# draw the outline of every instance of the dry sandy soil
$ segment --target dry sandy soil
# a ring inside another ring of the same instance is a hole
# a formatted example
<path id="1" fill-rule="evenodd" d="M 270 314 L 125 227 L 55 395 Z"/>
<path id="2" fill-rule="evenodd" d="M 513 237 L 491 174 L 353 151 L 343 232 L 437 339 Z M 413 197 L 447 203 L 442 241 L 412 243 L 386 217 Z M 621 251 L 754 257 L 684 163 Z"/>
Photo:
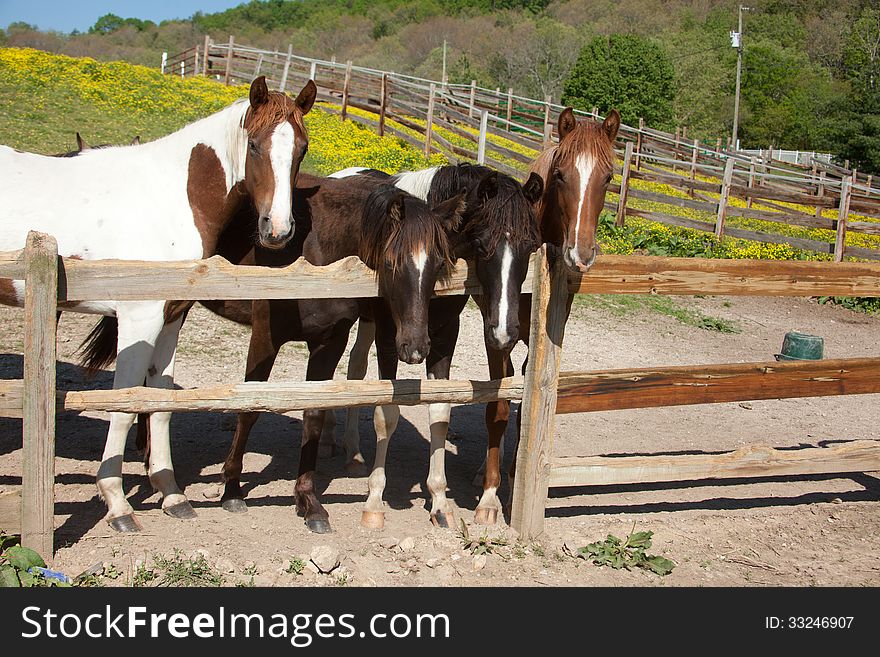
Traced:
<path id="1" fill-rule="evenodd" d="M 56 565 L 71 575 L 104 561 L 121 576 L 100 578 L 105 585 L 129 585 L 139 564 L 152 569 L 156 555 L 202 553 L 227 583 L 285 586 L 341 585 L 756 586 L 880 586 L 880 481 L 876 473 L 553 490 L 547 507 L 546 533 L 539 542 L 521 542 L 503 522 L 487 533 L 500 541 L 483 560 L 466 551 L 458 531 L 433 529 L 426 510 L 427 414 L 423 408 L 405 408 L 389 453 L 386 529 L 367 531 L 359 526 L 367 479 L 346 477 L 340 455 L 320 461 L 318 482 L 335 531 L 324 536 L 311 535 L 292 509 L 292 496 L 301 430 L 301 414 L 265 415 L 254 428 L 242 478 L 250 511 L 239 515 L 227 514 L 212 497 L 231 434 L 230 418 L 216 413 L 177 414 L 171 424 L 176 473 L 200 516 L 192 521 L 174 520 L 162 514 L 130 439 L 125 466 L 125 489 L 146 530 L 139 535 L 119 535 L 108 529 L 94 480 L 108 423 L 105 414 L 61 414 L 58 423 L 56 497 Z M 880 343 L 880 320 L 803 298 L 677 298 L 677 306 L 733 322 L 741 332 L 727 335 L 694 327 L 642 307 L 620 313 L 599 302 L 577 306 L 567 329 L 562 369 L 593 369 L 771 360 L 789 329 L 824 336 L 826 358 L 874 356 Z M 879 437 L 880 411 L 876 396 L 850 396 L 559 416 L 555 452 L 562 455 L 727 451 L 753 442 L 779 447 L 820 446 L 834 441 Z M 247 347 L 247 331 L 196 307 L 182 331 L 176 382 L 184 387 L 241 380 Z M 474 538 L 487 531 L 471 523 L 479 492 L 471 483 L 485 448 L 482 406 L 454 407 L 447 453 L 449 494 Z M 633 528 L 655 532 L 650 553 L 663 555 L 677 563 L 671 575 L 601 568 L 567 555 L 567 550 L 613 535 L 624 536 Z M 110 372 L 86 382 L 73 354 L 95 318 L 66 314 L 59 327 L 59 388 L 110 387 Z M 466 309 L 453 378 L 486 378 L 479 314 L 471 304 Z M 21 377 L 21 311 L 0 307 L 0 378 Z M 20 487 L 20 421 L 0 419 L 0 491 Z M 286 572 L 298 557 L 305 561 L 317 545 L 339 551 L 342 564 L 329 574 Z M 306 351 L 302 345 L 286 346 L 272 375 L 275 380 L 303 378 Z M 361 441 L 369 463 L 373 454 L 372 412 L 360 411 Z M 401 377 L 421 377 L 420 367 L 401 367 Z M 512 453 L 513 422 L 507 433 L 506 468 Z M 513 357 L 520 364 L 526 352 L 520 344 Z"/>

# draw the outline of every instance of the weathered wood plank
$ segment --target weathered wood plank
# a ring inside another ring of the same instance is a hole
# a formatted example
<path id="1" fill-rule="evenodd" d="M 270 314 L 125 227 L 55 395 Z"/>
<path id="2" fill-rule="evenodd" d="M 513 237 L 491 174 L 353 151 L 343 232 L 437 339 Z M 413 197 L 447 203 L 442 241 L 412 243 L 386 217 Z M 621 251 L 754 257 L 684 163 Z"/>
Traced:
<path id="1" fill-rule="evenodd" d="M 880 358 L 865 358 L 788 362 L 768 362 L 630 369 L 588 373 L 567 372 L 560 374 L 557 413 L 567 413 L 727 402 L 753 400 L 880 393 Z"/>
<path id="2" fill-rule="evenodd" d="M 22 412 L 23 382 L 20 378 L 16 380 L 0 380 L 0 417 L 11 418 L 22 418 Z"/>
<path id="3" fill-rule="evenodd" d="M 516 474 L 512 482 L 511 526 L 524 538 L 534 538 L 542 533 L 548 488 L 549 464 L 552 457 L 559 369 L 568 304 L 567 279 L 561 257 L 550 267 L 547 257 L 547 245 L 539 251 L 533 282 L 529 356 L 525 377 L 522 405 L 520 409 L 521 433 L 516 458 Z"/>
<path id="4" fill-rule="evenodd" d="M 367 381 L 288 382 L 282 383 L 249 382 L 184 390 L 174 390 L 140 387 L 112 390 L 64 391 L 57 393 L 64 411 L 176 412 L 181 411 L 257 411 L 280 412 L 309 409 L 330 409 L 391 404 L 408 405 L 437 402 L 470 404 L 503 399 L 511 400 L 522 399 L 523 377 L 515 376 L 503 379 L 486 381 L 464 380 L 424 380 L 414 379 Z"/>
<path id="5" fill-rule="evenodd" d="M 25 250 L 25 296 L 24 355 L 22 425 L 23 434 L 22 475 L 22 545 L 32 548 L 49 560 L 53 556 L 54 518 L 55 435 L 56 294 L 58 275 L 57 243 L 54 237 L 32 231 L 28 234 Z"/>
<path id="6" fill-rule="evenodd" d="M 797 261 L 717 260 L 705 259 L 617 256 L 599 256 L 587 275 L 569 274 L 570 291 L 589 294 L 620 293 L 624 294 L 651 293 L 679 295 L 712 294 L 746 296 L 813 296 L 830 295 L 853 296 L 880 296 L 880 265 L 873 263 L 829 263 Z"/>
<path id="7" fill-rule="evenodd" d="M 801 475 L 880 471 L 880 441 L 862 440 L 829 447 L 782 450 L 760 445 L 750 445 L 732 452 L 721 454 L 629 456 L 621 457 L 564 457 L 553 459 L 549 485 L 553 487 L 599 485 L 611 485 L 749 477 L 771 477 Z"/>

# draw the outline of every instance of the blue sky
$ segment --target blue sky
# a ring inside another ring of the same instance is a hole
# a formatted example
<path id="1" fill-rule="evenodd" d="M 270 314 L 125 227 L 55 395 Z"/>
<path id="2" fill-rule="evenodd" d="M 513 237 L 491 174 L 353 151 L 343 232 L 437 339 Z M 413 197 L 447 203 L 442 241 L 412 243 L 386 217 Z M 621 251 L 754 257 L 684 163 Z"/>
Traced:
<path id="1" fill-rule="evenodd" d="M 0 0 L 0 28 L 5 28 L 12 22 L 20 21 L 37 25 L 40 29 L 69 32 L 74 29 L 85 31 L 94 24 L 99 17 L 108 13 L 116 14 L 125 18 L 130 17 L 152 20 L 156 22 L 167 19 L 187 18 L 196 12 L 211 13 L 220 11 L 243 3 L 247 0 L 31 0 Z"/>

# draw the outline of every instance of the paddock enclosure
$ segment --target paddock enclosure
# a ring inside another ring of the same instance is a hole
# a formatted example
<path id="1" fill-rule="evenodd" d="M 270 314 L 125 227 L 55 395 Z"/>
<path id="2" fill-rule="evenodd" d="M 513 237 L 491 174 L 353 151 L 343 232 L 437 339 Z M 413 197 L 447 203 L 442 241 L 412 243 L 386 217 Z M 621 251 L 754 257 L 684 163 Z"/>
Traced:
<path id="1" fill-rule="evenodd" d="M 780 451 L 758 443 L 726 454 L 663 456 L 555 457 L 553 448 L 556 414 L 745 400 L 880 393 L 880 357 L 796 362 L 770 362 L 595 371 L 559 372 L 567 294 L 756 295 L 767 296 L 880 295 L 880 265 L 869 263 L 823 263 L 684 259 L 637 256 L 601 256 L 588 274 L 570 274 L 559 262 L 551 263 L 544 246 L 533 258 L 523 290 L 533 295 L 529 357 L 525 375 L 492 381 L 462 380 L 335 381 L 315 383 L 247 383 L 182 390 L 139 388 L 110 391 L 57 391 L 55 377 L 55 314 L 58 302 L 106 299 L 320 298 L 376 296 L 374 275 L 354 257 L 320 269 L 302 261 L 283 269 L 233 266 L 221 258 L 183 262 L 84 261 L 59 258 L 52 236 L 31 233 L 24 251 L 0 254 L 0 277 L 26 280 L 24 378 L 0 383 L 0 413 L 7 417 L 22 417 L 23 448 L 22 496 L 4 500 L 4 528 L 21 529 L 24 543 L 49 555 L 53 550 L 55 458 L 55 414 L 59 411 L 125 411 L 262 410 L 279 412 L 312 408 L 335 408 L 393 403 L 407 405 L 444 401 L 466 405 L 497 399 L 521 400 L 522 427 L 512 495 L 511 526 L 525 538 L 538 537 L 543 530 L 548 489 L 589 485 L 880 471 L 880 440 L 849 440 L 833 446 Z M 434 291 L 442 295 L 480 292 L 468 263 L 460 260 L 453 276 Z"/>

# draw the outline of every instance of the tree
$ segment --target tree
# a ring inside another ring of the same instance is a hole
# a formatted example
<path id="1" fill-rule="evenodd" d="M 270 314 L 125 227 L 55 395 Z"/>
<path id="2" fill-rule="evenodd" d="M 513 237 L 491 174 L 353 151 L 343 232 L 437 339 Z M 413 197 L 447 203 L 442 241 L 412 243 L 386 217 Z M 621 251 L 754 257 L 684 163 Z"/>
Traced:
<path id="1" fill-rule="evenodd" d="M 635 35 L 614 34 L 608 37 L 595 37 L 582 50 L 563 88 L 563 102 L 586 110 L 596 105 L 603 114 L 612 108 L 618 109 L 624 122 L 634 124 L 640 116 L 650 125 L 657 128 L 670 128 L 673 116 L 673 101 L 675 94 L 674 71 L 670 58 L 660 46 L 651 40 Z"/>

